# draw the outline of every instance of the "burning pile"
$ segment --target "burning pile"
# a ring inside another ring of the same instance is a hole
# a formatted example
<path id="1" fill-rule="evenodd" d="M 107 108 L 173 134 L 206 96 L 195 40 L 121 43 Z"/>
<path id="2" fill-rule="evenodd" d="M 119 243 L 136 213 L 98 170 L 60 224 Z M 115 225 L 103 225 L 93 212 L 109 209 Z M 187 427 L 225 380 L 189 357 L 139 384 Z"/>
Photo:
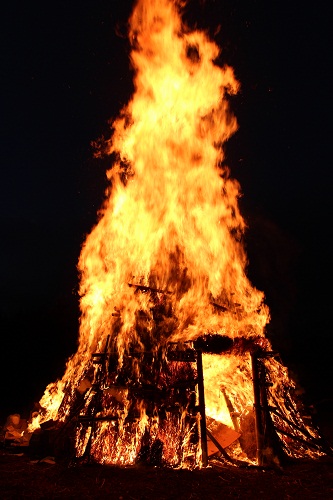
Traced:
<path id="1" fill-rule="evenodd" d="M 228 96 L 236 92 L 239 86 L 230 67 L 219 67 L 214 63 L 220 50 L 203 31 L 191 30 L 180 20 L 181 0 L 138 0 L 130 19 L 131 62 L 135 72 L 135 93 L 112 125 L 112 138 L 100 146 L 99 154 L 110 154 L 109 186 L 98 222 L 86 240 L 79 259 L 81 306 L 81 316 L 78 351 L 69 359 L 63 379 L 48 386 L 40 403 L 43 409 L 34 421 L 36 426 L 51 419 L 59 423 L 75 422 L 75 454 L 77 458 L 88 456 L 99 463 L 132 464 L 138 460 L 187 467 L 206 465 L 208 455 L 219 451 L 233 460 L 255 461 L 257 450 L 274 449 L 272 438 L 267 441 L 269 423 L 279 426 L 277 441 L 290 456 L 303 455 L 309 449 L 301 444 L 307 440 L 316 441 L 318 436 L 304 425 L 292 396 L 293 386 L 283 365 L 277 361 L 263 332 L 270 316 L 263 294 L 252 286 L 246 275 L 246 256 L 241 242 L 245 225 L 238 206 L 239 186 L 224 165 L 223 144 L 237 129 L 236 120 L 229 110 Z M 257 438 L 255 442 L 254 403 L 256 408 Z M 313 453 L 320 453 L 320 447 L 313 443 Z"/>

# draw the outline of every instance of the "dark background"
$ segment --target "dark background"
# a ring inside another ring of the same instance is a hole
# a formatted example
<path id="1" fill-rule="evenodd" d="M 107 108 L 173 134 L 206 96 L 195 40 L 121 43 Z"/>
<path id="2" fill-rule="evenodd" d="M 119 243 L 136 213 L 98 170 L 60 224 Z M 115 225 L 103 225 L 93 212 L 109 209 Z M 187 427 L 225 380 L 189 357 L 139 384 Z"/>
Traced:
<path id="1" fill-rule="evenodd" d="M 116 116 L 132 92 L 132 77 L 129 67 L 126 24 L 133 2 L 121 0 L 68 1 L 24 3 L 14 0 L 2 6 L 0 21 L 1 120 L 0 247 L 0 317 L 1 339 L 0 379 L 0 415 L 2 419 L 12 412 L 28 412 L 42 394 L 47 384 L 62 376 L 66 360 L 76 349 L 79 313 L 77 263 L 81 245 L 95 222 L 105 187 L 106 162 L 93 160 L 91 142 L 108 132 L 108 121 Z M 332 180 L 330 147 L 331 123 L 329 13 L 318 2 L 306 5 L 300 2 L 265 2 L 261 0 L 191 0 L 185 10 L 187 21 L 209 30 L 223 50 L 219 62 L 231 64 L 242 86 L 240 93 L 230 102 L 241 127 L 227 145 L 227 162 L 242 187 L 241 209 L 249 225 L 245 241 L 249 259 L 249 275 L 255 286 L 265 292 L 272 317 L 267 333 L 305 392 L 307 400 L 320 410 L 332 404 L 331 323 Z"/>

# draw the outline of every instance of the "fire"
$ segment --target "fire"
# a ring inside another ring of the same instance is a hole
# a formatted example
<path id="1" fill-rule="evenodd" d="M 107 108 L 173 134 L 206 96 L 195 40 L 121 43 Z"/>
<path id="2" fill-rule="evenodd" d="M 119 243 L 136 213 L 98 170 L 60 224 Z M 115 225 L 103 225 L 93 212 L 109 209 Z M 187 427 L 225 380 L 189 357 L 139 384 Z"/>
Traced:
<path id="1" fill-rule="evenodd" d="M 232 337 L 243 335 L 261 335 L 268 318 L 267 308 L 263 304 L 263 294 L 252 287 L 245 274 L 246 258 L 240 240 L 245 225 L 238 208 L 239 185 L 231 179 L 226 168 L 222 168 L 223 154 L 222 144 L 236 131 L 237 124 L 228 107 L 228 94 L 236 92 L 239 86 L 230 67 L 221 68 L 213 64 L 220 50 L 203 32 L 190 32 L 182 23 L 174 1 L 142 1 L 137 3 L 130 21 L 130 37 L 133 46 L 131 60 L 135 73 L 135 94 L 114 123 L 112 139 L 105 146 L 107 154 L 113 155 L 114 161 L 108 173 L 110 188 L 97 225 L 86 240 L 80 258 L 82 318 L 81 322 L 79 359 L 83 360 L 81 349 L 90 357 L 118 321 L 115 313 L 119 312 L 122 322 L 116 341 L 119 352 L 124 354 L 132 342 L 141 342 L 134 327 L 138 309 L 150 315 L 151 302 L 149 296 L 136 293 L 136 288 L 127 286 L 132 283 L 168 292 L 173 311 L 172 317 L 164 320 L 162 341 L 183 341 L 194 339 L 206 331 L 223 333 Z M 227 310 L 223 315 L 217 314 L 212 302 L 225 306 Z"/>
<path id="2" fill-rule="evenodd" d="M 40 403 L 44 410 L 40 420 L 67 420 L 79 396 L 83 416 L 76 435 L 76 454 L 82 457 L 88 448 L 92 457 L 101 463 L 132 464 L 149 445 L 167 464 L 184 466 L 201 464 L 200 447 L 194 436 L 199 417 L 187 412 L 194 390 L 180 389 L 177 379 L 191 386 L 197 375 L 193 360 L 168 362 L 168 348 L 180 344 L 183 351 L 204 336 L 229 338 L 232 343 L 246 339 L 267 350 L 271 348 L 263 332 L 270 317 L 263 293 L 254 288 L 246 276 L 247 261 L 242 242 L 245 224 L 238 206 L 240 188 L 224 164 L 223 145 L 237 129 L 237 122 L 229 108 L 229 97 L 240 89 L 231 67 L 215 65 L 220 49 L 204 32 L 191 29 L 182 22 L 181 14 L 182 2 L 175 0 L 137 0 L 129 22 L 129 35 L 132 46 L 131 63 L 134 70 L 134 94 L 112 125 L 112 138 L 101 145 L 98 154 L 110 155 L 110 167 L 107 174 L 109 185 L 98 222 L 86 239 L 79 258 L 81 313 L 78 351 L 69 359 L 63 379 L 48 386 Z M 241 419 L 253 411 L 253 395 L 250 354 L 240 348 L 236 354 L 228 348 L 225 354 L 209 353 L 203 355 L 205 383 L 205 405 L 207 418 L 233 428 L 234 418 Z M 173 406 L 166 395 L 168 390 L 176 402 Z M 162 415 L 155 400 L 160 398 L 163 410 Z M 154 387 L 154 396 L 146 395 Z"/>

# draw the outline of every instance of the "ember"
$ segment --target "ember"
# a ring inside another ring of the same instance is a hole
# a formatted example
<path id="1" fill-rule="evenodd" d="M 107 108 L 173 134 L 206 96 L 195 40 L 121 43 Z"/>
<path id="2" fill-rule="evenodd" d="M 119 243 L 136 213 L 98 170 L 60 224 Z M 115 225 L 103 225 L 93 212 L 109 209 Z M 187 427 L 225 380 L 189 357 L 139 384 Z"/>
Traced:
<path id="1" fill-rule="evenodd" d="M 42 409 L 33 422 L 35 427 L 51 419 L 61 425 L 71 422 L 75 438 L 74 453 L 77 460 L 89 459 L 101 463 L 124 465 L 139 462 L 193 468 L 207 465 L 209 457 L 217 454 L 235 464 L 276 463 L 283 456 L 319 455 L 324 452 L 318 433 L 305 423 L 294 396 L 294 384 L 264 334 L 270 316 L 262 293 L 253 287 L 246 276 L 246 256 L 241 242 L 245 224 L 238 207 L 239 186 L 224 165 L 223 143 L 237 130 L 237 123 L 229 109 L 228 96 L 238 91 L 239 86 L 230 67 L 219 67 L 215 63 L 220 48 L 203 32 L 191 29 L 181 21 L 181 2 L 174 0 L 138 0 L 130 19 L 131 62 L 135 72 L 133 97 L 113 123 L 111 139 L 99 145 L 98 155 L 110 155 L 109 188 L 96 225 L 86 240 L 79 259 L 81 305 L 81 318 L 78 351 L 69 359 L 63 378 L 48 386 L 40 402 Z"/>

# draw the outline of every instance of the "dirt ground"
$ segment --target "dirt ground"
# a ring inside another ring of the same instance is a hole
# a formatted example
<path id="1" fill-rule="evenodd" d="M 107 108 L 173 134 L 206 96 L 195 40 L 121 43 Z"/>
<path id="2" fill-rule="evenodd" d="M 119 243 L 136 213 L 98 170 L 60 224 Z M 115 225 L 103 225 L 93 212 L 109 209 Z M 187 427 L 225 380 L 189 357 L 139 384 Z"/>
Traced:
<path id="1" fill-rule="evenodd" d="M 0 500 L 43 499 L 74 499 L 151 500 L 212 500 L 226 498 L 265 500 L 333 499 L 333 456 L 323 456 L 318 459 L 296 460 L 286 464 L 281 469 L 259 468 L 254 467 L 240 468 L 218 460 L 210 460 L 208 468 L 192 471 L 142 465 L 127 467 L 114 467 L 91 464 L 70 465 L 43 458 L 38 460 L 22 448 L 14 452 L 3 446 L 0 450 Z M 319 422 L 325 438 L 330 445 L 333 441 L 332 412 Z"/>
<path id="2" fill-rule="evenodd" d="M 211 500 L 223 498 L 262 499 L 326 499 L 333 498 L 333 457 L 323 457 L 317 460 L 299 460 L 287 465 L 281 470 L 251 468 L 245 469 L 217 462 L 211 462 L 209 468 L 198 470 L 174 470 L 149 466 L 113 467 L 85 464 L 77 467 L 42 461 L 34 462 L 25 454 L 18 456 L 3 450 L 0 454 L 0 498 L 4 500 L 11 499 L 99 499 L 137 500 L 156 499 L 162 500 L 180 499 L 206 499 Z"/>

